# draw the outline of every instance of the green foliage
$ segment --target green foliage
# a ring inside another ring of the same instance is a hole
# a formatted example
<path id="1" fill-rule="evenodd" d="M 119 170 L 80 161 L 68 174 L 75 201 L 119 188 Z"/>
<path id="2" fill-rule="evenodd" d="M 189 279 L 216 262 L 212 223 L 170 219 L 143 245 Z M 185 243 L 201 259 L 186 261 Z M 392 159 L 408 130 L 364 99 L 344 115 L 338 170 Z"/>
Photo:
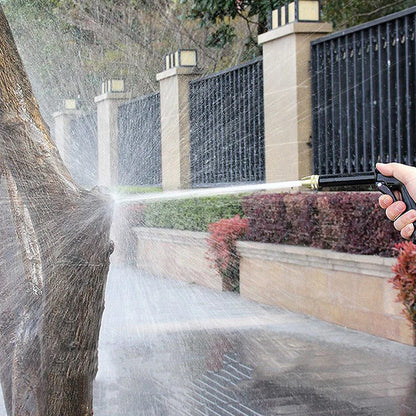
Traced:
<path id="1" fill-rule="evenodd" d="M 170 200 L 146 203 L 144 215 L 144 225 L 148 227 L 154 227 L 196 231 L 207 231 L 210 223 L 216 222 L 223 218 L 229 218 L 233 217 L 237 214 L 243 215 L 240 196 L 221 196 L 219 197 L 213 197 L 189 199 Z"/>
<path id="2" fill-rule="evenodd" d="M 341 29 L 364 23 L 410 7 L 416 5 L 416 0 L 400 0 L 396 1 L 388 0 L 324 0 L 322 4 L 322 12 L 324 20 L 328 21 L 333 23 L 335 29 Z"/>
<path id="3" fill-rule="evenodd" d="M 240 18 L 257 25 L 257 34 L 265 32 L 267 28 L 267 18 L 268 12 L 288 2 L 284 0 L 181 0 L 181 2 L 190 5 L 190 13 L 185 17 L 199 21 L 200 26 L 205 26 L 211 29 L 210 35 L 207 41 L 207 46 L 216 47 L 222 47 L 233 42 L 232 30 L 235 25 L 235 19 Z M 323 19 L 333 23 L 335 29 L 341 29 L 370 21 L 375 19 L 412 6 L 416 4 L 416 0 L 400 0 L 396 1 L 388 0 L 322 0 L 322 7 Z"/>
<path id="4" fill-rule="evenodd" d="M 193 19 L 197 19 L 201 20 L 201 24 L 206 24 L 215 23 L 219 20 L 223 20 L 227 18 L 234 18 L 244 15 L 249 18 L 259 15 L 262 16 L 267 16 L 268 11 L 275 9 L 279 5 L 284 4 L 284 1 L 280 0 L 182 0 L 182 3 L 191 3 L 191 11 L 188 17 Z"/>
<path id="5" fill-rule="evenodd" d="M 21 12 L 22 10 L 26 10 L 28 9 L 42 11 L 52 12 L 55 7 L 59 4 L 60 0 L 33 0 L 29 1 L 25 0 L 1 0 L 0 3 L 6 7 L 10 12 L 13 11 L 17 13 Z"/>
<path id="6" fill-rule="evenodd" d="M 187 19 L 195 20 L 199 21 L 200 26 L 210 28 L 210 33 L 205 44 L 209 47 L 223 48 L 226 44 L 231 44 L 235 38 L 235 19 L 241 19 L 253 25 L 258 29 L 255 32 L 256 35 L 263 33 L 267 30 L 267 20 L 268 12 L 278 7 L 279 5 L 284 4 L 284 0 L 181 0 L 181 3 L 190 5 L 190 11 L 186 16 Z M 246 40 L 246 44 L 253 46 L 253 38 Z"/>
<path id="7" fill-rule="evenodd" d="M 163 188 L 157 187 L 151 187 L 133 186 L 121 185 L 116 187 L 115 191 L 119 194 L 133 194 L 144 193 L 161 192 Z"/>
<path id="8" fill-rule="evenodd" d="M 233 39 L 236 37 L 235 32 L 235 28 L 230 25 L 226 24 L 221 24 L 216 31 L 212 32 L 208 37 L 206 43 L 207 47 L 224 48 L 228 44 L 232 43 Z"/>

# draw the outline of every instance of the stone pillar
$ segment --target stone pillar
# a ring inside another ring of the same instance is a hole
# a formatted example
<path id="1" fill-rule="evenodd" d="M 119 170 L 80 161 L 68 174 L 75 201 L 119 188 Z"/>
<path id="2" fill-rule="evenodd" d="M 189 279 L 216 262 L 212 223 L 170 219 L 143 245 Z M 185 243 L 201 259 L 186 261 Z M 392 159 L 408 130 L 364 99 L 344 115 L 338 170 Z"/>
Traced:
<path id="1" fill-rule="evenodd" d="M 332 25 L 328 23 L 316 22 L 292 22 L 263 34 L 259 36 L 259 42 L 263 47 L 264 89 L 265 129 L 265 150 L 266 182 L 275 182 L 298 179 L 312 173 L 312 158 L 310 145 L 312 129 L 311 117 L 310 42 L 332 32 Z"/>
<path id="2" fill-rule="evenodd" d="M 189 109 L 189 82 L 201 74 L 195 67 L 174 67 L 157 74 L 157 79 L 160 84 L 161 120 L 161 140 L 162 184 L 163 190 L 187 189 L 190 185 L 190 132 Z"/>
<path id="3" fill-rule="evenodd" d="M 71 134 L 71 121 L 76 118 L 82 115 L 84 113 L 82 111 L 75 109 L 64 109 L 64 110 L 53 113 L 54 125 L 54 139 L 59 151 L 61 158 L 68 169 L 71 165 L 71 150 L 70 146 Z"/>
<path id="4" fill-rule="evenodd" d="M 98 185 L 110 187 L 118 185 L 118 106 L 122 103 L 126 101 L 131 97 L 130 93 L 125 93 L 124 91 L 118 92 L 108 91 L 94 98 L 97 106 L 97 133 L 98 155 Z"/>

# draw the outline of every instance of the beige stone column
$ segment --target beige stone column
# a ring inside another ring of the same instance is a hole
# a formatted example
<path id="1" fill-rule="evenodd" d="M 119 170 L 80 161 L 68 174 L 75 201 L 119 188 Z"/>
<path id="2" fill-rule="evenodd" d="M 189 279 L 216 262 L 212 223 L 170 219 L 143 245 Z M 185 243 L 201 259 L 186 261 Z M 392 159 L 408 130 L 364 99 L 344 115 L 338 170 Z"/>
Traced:
<path id="1" fill-rule="evenodd" d="M 201 74 L 195 67 L 174 67 L 157 74 L 157 79 L 160 84 L 161 128 L 161 146 L 162 178 L 162 186 L 164 190 L 186 189 L 190 187 L 190 132 L 189 109 L 189 82 Z"/>
<path id="2" fill-rule="evenodd" d="M 264 89 L 265 129 L 265 152 L 266 182 L 275 182 L 298 179 L 311 174 L 312 166 L 310 140 L 312 131 L 311 114 L 310 61 L 310 42 L 331 32 L 332 28 L 331 24 L 319 22 L 293 22 L 277 28 L 259 36 L 259 42 L 263 47 Z"/>
<path id="3" fill-rule="evenodd" d="M 70 150 L 71 130 L 71 121 L 76 118 L 82 115 L 84 113 L 82 111 L 75 109 L 64 109 L 64 110 L 53 113 L 54 125 L 53 136 L 61 157 L 68 169 L 71 165 L 71 154 Z"/>
<path id="4" fill-rule="evenodd" d="M 131 94 L 123 92 L 106 92 L 94 98 L 97 106 L 97 133 L 98 155 L 98 184 L 102 186 L 111 187 L 118 185 L 118 106 L 131 98 Z"/>

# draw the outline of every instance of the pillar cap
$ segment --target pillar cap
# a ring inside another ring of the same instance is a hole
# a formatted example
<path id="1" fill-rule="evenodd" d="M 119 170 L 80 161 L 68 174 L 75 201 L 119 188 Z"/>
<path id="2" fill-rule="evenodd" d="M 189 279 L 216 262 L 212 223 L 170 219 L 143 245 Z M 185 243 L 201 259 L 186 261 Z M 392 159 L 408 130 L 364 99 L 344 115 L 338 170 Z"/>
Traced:
<path id="1" fill-rule="evenodd" d="M 333 31 L 332 24 L 325 22 L 293 22 L 287 24 L 283 26 L 278 27 L 263 34 L 259 35 L 258 40 L 259 45 L 269 42 L 282 37 L 294 34 L 303 33 L 316 33 L 314 34 L 322 33 L 323 36 Z"/>
<path id="2" fill-rule="evenodd" d="M 163 71 L 157 74 L 156 75 L 156 80 L 158 81 L 175 76 L 186 75 L 199 75 L 201 74 L 201 70 L 199 68 L 195 67 L 173 67 L 173 68 Z"/>
<path id="3" fill-rule="evenodd" d="M 51 117 L 56 118 L 64 116 L 68 116 L 72 117 L 81 115 L 85 114 L 83 110 L 75 109 L 65 109 L 53 113 Z"/>
<path id="4" fill-rule="evenodd" d="M 95 97 L 94 99 L 95 103 L 98 103 L 105 100 L 128 100 L 132 98 L 132 94 L 129 92 L 124 92 L 120 93 L 116 92 L 107 92 L 105 93 Z"/>

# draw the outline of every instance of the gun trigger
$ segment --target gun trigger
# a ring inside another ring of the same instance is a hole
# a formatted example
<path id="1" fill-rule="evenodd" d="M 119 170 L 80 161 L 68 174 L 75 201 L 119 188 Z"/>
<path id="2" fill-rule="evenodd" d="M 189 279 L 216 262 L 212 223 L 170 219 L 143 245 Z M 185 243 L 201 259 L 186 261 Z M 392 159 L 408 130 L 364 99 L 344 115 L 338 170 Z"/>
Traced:
<path id="1" fill-rule="evenodd" d="M 391 196 L 393 200 L 393 202 L 396 202 L 397 200 L 396 196 L 394 194 L 388 186 L 380 182 L 377 182 L 376 185 L 379 191 L 384 194 Z"/>

